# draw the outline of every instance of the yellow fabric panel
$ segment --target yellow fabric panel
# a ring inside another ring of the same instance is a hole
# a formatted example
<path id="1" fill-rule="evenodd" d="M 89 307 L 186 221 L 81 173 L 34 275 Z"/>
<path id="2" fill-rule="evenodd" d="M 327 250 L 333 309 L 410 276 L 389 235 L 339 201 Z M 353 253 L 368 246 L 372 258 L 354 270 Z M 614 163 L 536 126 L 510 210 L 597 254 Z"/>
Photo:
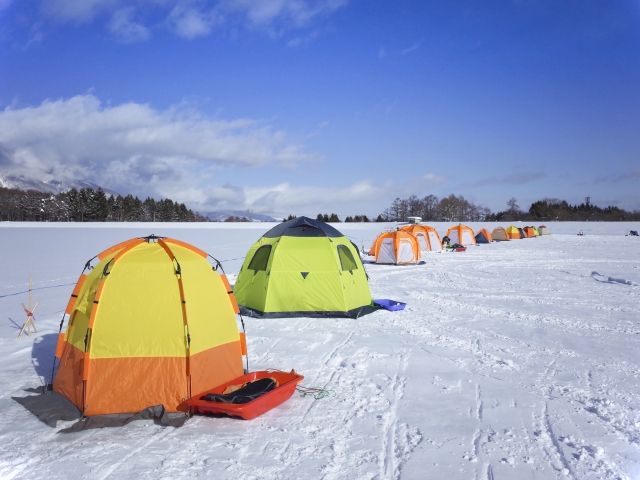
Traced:
<path id="1" fill-rule="evenodd" d="M 236 321 L 235 313 L 224 284 L 218 273 L 214 271 L 208 261 L 193 251 L 173 243 L 167 243 L 181 267 L 191 343 L 191 355 L 226 343 L 239 341 L 239 334 Z"/>
<path id="2" fill-rule="evenodd" d="M 84 342 L 91 312 L 95 295 L 104 267 L 117 253 L 117 251 L 111 253 L 99 262 L 88 274 L 75 302 L 74 311 L 71 316 L 67 330 L 66 338 L 69 343 L 80 350 L 84 352 L 85 348 Z"/>
<path id="3" fill-rule="evenodd" d="M 123 255 L 110 269 L 110 273 L 106 279 L 95 321 L 91 350 L 91 358 L 140 357 L 171 356 L 182 357 L 186 356 L 186 336 L 184 326 L 178 285 L 174 264 L 161 246 L 155 243 L 143 243 Z"/>

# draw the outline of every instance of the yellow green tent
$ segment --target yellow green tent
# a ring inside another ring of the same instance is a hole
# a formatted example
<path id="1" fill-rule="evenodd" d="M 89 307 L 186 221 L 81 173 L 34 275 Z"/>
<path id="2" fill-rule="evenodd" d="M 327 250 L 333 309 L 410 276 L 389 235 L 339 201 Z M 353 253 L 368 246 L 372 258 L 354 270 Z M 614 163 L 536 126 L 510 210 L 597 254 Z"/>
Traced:
<path id="1" fill-rule="evenodd" d="M 299 217 L 276 226 L 264 234 L 249 250 L 234 286 L 234 295 L 247 314 L 262 316 L 336 316 L 357 317 L 372 310 L 372 299 L 366 275 L 357 248 L 340 232 L 326 223 L 305 217 Z"/>

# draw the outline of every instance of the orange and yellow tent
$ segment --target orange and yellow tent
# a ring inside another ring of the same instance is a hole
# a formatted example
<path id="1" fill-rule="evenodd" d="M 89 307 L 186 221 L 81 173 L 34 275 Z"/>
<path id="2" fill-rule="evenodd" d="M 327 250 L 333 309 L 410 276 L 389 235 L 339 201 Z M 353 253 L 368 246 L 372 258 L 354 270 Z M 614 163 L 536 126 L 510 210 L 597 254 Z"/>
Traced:
<path id="1" fill-rule="evenodd" d="M 536 237 L 536 232 L 535 234 L 534 228 L 530 227 L 524 227 L 523 230 L 525 234 L 528 238 Z"/>
<path id="2" fill-rule="evenodd" d="M 417 238 L 421 252 L 436 251 L 442 251 L 442 244 L 439 236 L 437 232 L 434 228 L 427 225 L 417 224 L 410 224 L 400 228 L 401 231 L 407 232 L 412 234 Z"/>
<path id="3" fill-rule="evenodd" d="M 413 234 L 399 230 L 391 232 L 384 232 L 377 237 L 372 247 L 370 254 L 375 256 L 375 262 L 385 264 L 400 264 L 417 263 L 420 258 L 420 247 L 417 239 Z"/>
<path id="4" fill-rule="evenodd" d="M 448 236 L 452 244 L 458 244 L 463 245 L 476 244 L 475 237 L 473 230 L 469 227 L 459 224 L 460 225 L 449 228 L 446 234 L 447 238 Z"/>
<path id="5" fill-rule="evenodd" d="M 508 226 L 506 230 L 507 236 L 509 240 L 518 239 L 522 239 L 520 232 L 518 228 L 514 226 Z"/>
<path id="6" fill-rule="evenodd" d="M 76 405 L 85 416 L 106 414 L 138 412 L 150 406 L 162 404 L 168 412 L 185 411 L 184 401 L 192 396 L 243 375 L 242 355 L 247 353 L 243 334 L 239 334 L 235 314 L 239 312 L 232 290 L 224 274 L 220 274 L 207 260 L 208 254 L 193 246 L 174 239 L 151 236 L 126 241 L 97 254 L 97 264 L 78 280 L 66 310 L 69 320 L 66 332 L 59 335 L 56 356 L 60 359 L 53 389 Z"/>

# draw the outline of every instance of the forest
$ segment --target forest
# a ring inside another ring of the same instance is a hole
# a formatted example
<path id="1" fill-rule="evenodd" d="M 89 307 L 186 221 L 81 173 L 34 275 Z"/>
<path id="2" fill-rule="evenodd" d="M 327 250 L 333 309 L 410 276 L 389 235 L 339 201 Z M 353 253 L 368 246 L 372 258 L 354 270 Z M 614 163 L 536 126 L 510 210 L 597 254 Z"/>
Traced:
<path id="1" fill-rule="evenodd" d="M 15 189 L 0 188 L 0 221 L 83 222 L 206 222 L 208 219 L 186 207 L 184 203 L 175 202 L 170 199 L 155 200 L 151 197 L 143 201 L 131 195 L 114 197 L 106 195 L 102 189 L 72 189 L 64 193 L 54 194 L 35 191 L 23 191 Z"/>

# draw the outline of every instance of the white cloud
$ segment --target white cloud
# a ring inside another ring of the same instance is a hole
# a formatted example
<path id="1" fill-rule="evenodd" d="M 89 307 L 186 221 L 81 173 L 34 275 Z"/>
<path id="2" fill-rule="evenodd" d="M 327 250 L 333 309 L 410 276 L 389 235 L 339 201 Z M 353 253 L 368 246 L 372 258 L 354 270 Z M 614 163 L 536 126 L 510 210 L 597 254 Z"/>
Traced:
<path id="1" fill-rule="evenodd" d="M 120 41 L 124 43 L 133 43 L 147 40 L 150 36 L 149 29 L 143 25 L 132 20 L 135 13 L 134 9 L 130 7 L 120 9 L 115 12 L 114 13 L 108 27 L 112 34 Z"/>
<path id="2" fill-rule="evenodd" d="M 231 167 L 287 166 L 322 161 L 322 156 L 306 151 L 303 145 L 293 143 L 285 132 L 251 119 L 223 120 L 211 119 L 186 106 L 173 107 L 160 112 L 147 105 L 132 103 L 104 107 L 94 95 L 83 95 L 68 99 L 43 102 L 40 106 L 21 108 L 9 107 L 0 112 L 0 167 L 12 173 L 42 180 L 57 179 L 83 179 L 116 189 L 163 193 L 165 189 L 196 185 L 203 171 Z"/>
<path id="3" fill-rule="evenodd" d="M 150 28 L 163 24 L 178 35 L 190 39 L 211 34 L 215 28 L 221 28 L 226 25 L 230 31 L 242 28 L 253 30 L 260 29 L 277 38 L 282 36 L 286 31 L 310 27 L 315 22 L 330 15 L 348 4 L 352 0 L 219 0 L 207 2 L 200 0 L 40 0 L 40 10 L 46 18 L 63 23 L 83 24 L 93 22 L 100 18 L 108 18 L 107 27 L 119 40 L 127 42 L 138 41 L 148 38 Z M 289 41 L 290 47 L 310 41 L 317 36 L 319 32 L 313 32 L 309 35 L 295 38 Z M 10 0 L 0 0 L 0 6 L 8 5 Z M 135 17 L 137 22 L 131 21 Z"/>
<path id="4" fill-rule="evenodd" d="M 222 0 L 218 3 L 218 7 L 222 12 L 238 13 L 244 17 L 254 26 L 271 26 L 275 24 L 288 25 L 295 27 L 303 27 L 315 18 L 332 13 L 348 4 L 350 0 L 276 0 L 266 1 L 244 0 Z"/>
<path id="5" fill-rule="evenodd" d="M 410 47 L 407 48 L 400 51 L 401 56 L 402 55 L 406 55 L 411 53 L 416 50 L 420 47 L 420 43 L 416 43 Z"/>
<path id="6" fill-rule="evenodd" d="M 44 14 L 60 22 L 85 23 L 91 22 L 99 15 L 115 11 L 123 4 L 128 3 L 121 0 L 41 0 L 41 9 Z"/>
<path id="7" fill-rule="evenodd" d="M 257 212 L 273 213 L 282 215 L 293 214 L 315 215 L 320 212 L 334 212 L 342 216 L 360 214 L 377 214 L 389 205 L 400 192 L 409 192 L 419 194 L 428 189 L 446 182 L 446 178 L 431 174 L 426 174 L 412 179 L 402 185 L 393 182 L 377 185 L 366 179 L 342 186 L 326 186 L 292 185 L 286 182 L 273 186 L 255 187 L 238 187 L 227 185 L 225 187 L 205 190 L 207 201 L 199 208 L 203 211 L 226 210 L 244 210 L 251 209 Z"/>

